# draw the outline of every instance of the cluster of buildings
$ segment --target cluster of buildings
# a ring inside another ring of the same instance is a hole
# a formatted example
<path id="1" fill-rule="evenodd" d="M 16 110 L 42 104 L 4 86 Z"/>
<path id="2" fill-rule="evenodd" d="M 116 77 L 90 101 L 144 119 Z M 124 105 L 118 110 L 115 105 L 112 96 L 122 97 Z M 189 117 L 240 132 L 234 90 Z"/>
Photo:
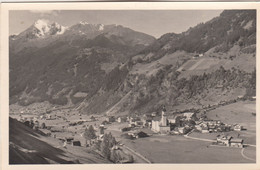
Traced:
<path id="1" fill-rule="evenodd" d="M 189 132 L 192 128 L 192 124 L 190 122 L 191 120 L 195 120 L 196 118 L 195 114 L 193 112 L 189 112 L 178 114 L 167 115 L 165 107 L 162 110 L 161 117 L 158 117 L 153 120 L 152 121 L 152 125 L 151 129 L 155 132 L 158 133 L 167 134 L 165 133 L 181 134 L 185 134 Z"/>
<path id="2" fill-rule="evenodd" d="M 243 148 L 243 139 L 238 138 L 234 138 L 231 136 L 222 135 L 218 135 L 217 138 L 216 143 L 214 144 L 221 146 L 234 147 Z"/>
<path id="3" fill-rule="evenodd" d="M 72 146 L 81 146 L 81 142 L 78 140 L 76 140 L 72 137 L 67 137 L 63 138 L 58 138 L 59 140 L 63 142 L 63 147 L 66 147 L 67 145 L 68 144 Z"/>
<path id="4" fill-rule="evenodd" d="M 230 125 L 224 124 L 220 121 L 218 120 L 204 120 L 200 121 L 196 121 L 195 129 L 200 132 L 202 133 L 219 132 L 230 131 L 231 127 Z"/>
<path id="5" fill-rule="evenodd" d="M 220 120 L 199 120 L 201 121 L 196 121 L 196 125 L 194 127 L 196 130 L 202 133 L 220 132 L 227 132 L 232 130 L 236 131 L 240 131 L 243 130 L 243 126 L 242 126 L 238 124 L 231 125 L 222 123 Z"/>
<path id="6" fill-rule="evenodd" d="M 227 132 L 232 130 L 236 131 L 240 131 L 244 129 L 242 126 L 238 124 L 230 125 L 222 123 L 220 120 L 214 120 L 202 119 L 204 118 L 199 119 L 197 118 L 195 113 L 193 112 L 178 113 L 172 114 L 168 114 L 167 115 L 166 110 L 164 106 L 161 113 L 161 116 L 153 115 L 149 115 L 126 117 L 111 118 L 111 117 L 107 118 L 107 121 L 111 122 L 111 120 L 116 121 L 120 123 L 124 122 L 128 122 L 128 127 L 125 127 L 120 130 L 123 132 L 132 130 L 132 128 L 137 127 L 146 127 L 150 128 L 153 132 L 157 133 L 166 134 L 185 134 L 192 130 L 193 129 L 197 131 L 198 132 L 204 133 L 221 132 Z"/>

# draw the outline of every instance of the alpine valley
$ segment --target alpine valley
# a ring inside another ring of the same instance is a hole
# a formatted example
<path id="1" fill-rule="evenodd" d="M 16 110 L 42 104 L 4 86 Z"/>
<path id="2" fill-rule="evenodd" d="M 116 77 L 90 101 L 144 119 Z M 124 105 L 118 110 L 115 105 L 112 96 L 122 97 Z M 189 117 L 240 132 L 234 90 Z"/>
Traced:
<path id="1" fill-rule="evenodd" d="M 111 114 L 156 111 L 162 104 L 171 109 L 182 108 L 183 104 L 188 109 L 216 103 L 225 100 L 231 100 L 243 95 L 255 96 L 256 38 L 256 19 L 254 10 L 241 11 L 231 10 L 222 12 L 220 16 L 189 29 L 181 34 L 169 33 L 163 35 L 158 39 L 144 33 L 140 33 L 120 25 L 90 24 L 86 22 L 81 22 L 68 28 L 62 26 L 57 23 L 44 20 L 39 20 L 30 27 L 18 35 L 10 35 L 10 104 L 28 105 L 37 102 L 47 101 L 52 104 L 65 105 L 76 108 L 84 114 L 97 114 L 109 111 Z"/>
<path id="2" fill-rule="evenodd" d="M 252 163 L 256 163 L 256 10 L 224 10 L 219 16 L 198 25 L 178 34 L 174 33 L 166 33 L 157 39 L 150 35 L 136 31 L 120 25 L 91 24 L 83 21 L 69 27 L 44 19 L 39 19 L 28 28 L 19 34 L 9 36 L 9 164 L 49 164 L 132 163 L 208 163 Z"/>

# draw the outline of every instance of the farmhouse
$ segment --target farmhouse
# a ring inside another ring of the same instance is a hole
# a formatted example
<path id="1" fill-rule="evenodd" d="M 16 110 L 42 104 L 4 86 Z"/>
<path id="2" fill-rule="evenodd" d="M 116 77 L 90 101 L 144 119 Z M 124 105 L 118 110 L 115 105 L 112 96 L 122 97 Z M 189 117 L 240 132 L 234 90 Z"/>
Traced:
<path id="1" fill-rule="evenodd" d="M 106 118 L 106 121 L 109 122 L 115 122 L 115 117 L 114 116 L 110 116 Z"/>
<path id="2" fill-rule="evenodd" d="M 185 134 L 190 130 L 186 127 L 179 127 L 178 130 L 179 134 Z"/>
<path id="3" fill-rule="evenodd" d="M 218 135 L 217 138 L 217 143 L 218 145 L 222 145 L 226 146 L 231 147 L 243 148 L 243 139 L 235 138 L 231 137 L 233 136 Z"/>
<path id="4" fill-rule="evenodd" d="M 191 120 L 192 117 L 196 115 L 192 112 L 187 112 L 182 114 L 184 115 L 182 116 L 186 117 L 186 120 Z"/>
<path id="5" fill-rule="evenodd" d="M 127 118 L 125 117 L 118 117 L 117 120 L 118 123 L 126 122 L 127 120 Z"/>
<path id="6" fill-rule="evenodd" d="M 243 127 L 241 125 L 237 124 L 235 125 L 234 126 L 234 130 L 237 131 L 241 131 Z"/>
<path id="7" fill-rule="evenodd" d="M 72 144 L 70 145 L 75 146 L 81 146 L 81 142 L 79 141 L 72 141 Z"/>
<path id="8" fill-rule="evenodd" d="M 130 117 L 129 122 L 131 124 L 135 124 L 136 121 L 141 121 L 140 117 Z"/>
<path id="9" fill-rule="evenodd" d="M 137 133 L 136 134 L 136 138 L 141 138 L 148 137 L 150 136 L 145 133 L 146 132 L 141 131 Z"/>
<path id="10" fill-rule="evenodd" d="M 243 139 L 233 138 L 230 140 L 230 146 L 233 147 L 243 148 Z"/>
<path id="11" fill-rule="evenodd" d="M 217 137 L 217 143 L 220 145 L 229 146 L 230 140 L 232 137 L 231 136 L 219 135 Z"/>
<path id="12" fill-rule="evenodd" d="M 138 131 L 140 132 L 129 132 L 128 135 L 131 136 L 133 137 L 131 138 L 140 138 L 149 137 L 149 135 L 148 135 L 144 132 L 142 131 Z"/>
<path id="13" fill-rule="evenodd" d="M 153 117 L 154 116 L 144 114 L 142 118 L 141 119 L 142 123 L 143 121 L 143 126 L 150 127 L 152 123 Z"/>
<path id="14" fill-rule="evenodd" d="M 204 125 L 201 129 L 201 132 L 204 133 L 209 133 L 209 129 L 206 125 L 206 128 Z"/>
<path id="15" fill-rule="evenodd" d="M 101 136 L 102 135 L 104 134 L 104 130 L 105 128 L 103 124 L 101 124 L 99 128 Z"/>
<path id="16" fill-rule="evenodd" d="M 96 121 L 96 118 L 93 116 L 91 116 L 90 119 L 92 121 Z"/>
<path id="17" fill-rule="evenodd" d="M 69 144 L 71 144 L 74 139 L 73 137 L 65 137 L 65 142 Z"/>

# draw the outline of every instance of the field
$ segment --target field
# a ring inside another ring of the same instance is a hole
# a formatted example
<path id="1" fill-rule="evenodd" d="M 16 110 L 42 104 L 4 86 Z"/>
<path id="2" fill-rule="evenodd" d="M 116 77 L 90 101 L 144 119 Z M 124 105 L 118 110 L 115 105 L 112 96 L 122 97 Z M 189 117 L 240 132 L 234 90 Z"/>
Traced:
<path id="1" fill-rule="evenodd" d="M 133 74 L 144 74 L 149 76 L 154 75 L 156 74 L 158 70 L 162 69 L 165 65 L 169 65 L 176 66 L 176 64 L 180 61 L 184 60 L 185 59 L 191 58 L 192 54 L 187 53 L 182 51 L 177 51 L 177 52 L 170 54 L 168 54 L 157 60 L 149 63 L 144 63 L 146 64 L 139 63 L 135 65 L 134 66 L 130 73 Z"/>
<path id="2" fill-rule="evenodd" d="M 142 138 L 134 140 L 129 140 L 123 139 L 122 142 L 129 147 L 138 152 L 153 163 L 251 163 L 254 162 L 246 159 L 241 156 L 241 149 L 235 148 L 226 148 L 210 146 L 212 142 L 205 142 L 189 139 L 184 138 L 186 137 L 180 136 L 168 136 L 154 135 L 147 138 Z M 250 156 L 255 157 L 255 149 L 247 150 L 246 154 Z M 113 134 L 115 135 L 115 131 Z"/>
<path id="3" fill-rule="evenodd" d="M 241 149 L 237 148 L 217 147 L 211 146 L 212 142 L 207 142 L 198 140 L 188 139 L 183 136 L 179 135 L 174 135 L 170 136 L 166 135 L 161 135 L 153 134 L 151 130 L 144 128 L 139 130 L 143 131 L 152 136 L 145 138 L 141 138 L 133 140 L 125 139 L 120 136 L 122 134 L 119 130 L 120 127 L 124 127 L 121 125 L 116 123 L 108 126 L 107 132 L 111 132 L 119 141 L 135 151 L 139 152 L 142 155 L 149 160 L 154 163 L 253 163 L 254 161 L 246 159 L 241 155 Z M 256 155 L 256 151 L 254 147 L 248 147 L 244 149 L 244 154 L 249 157 L 255 159 Z M 216 139 L 216 133 L 207 134 L 203 134 L 199 133 L 197 134 L 195 133 L 190 136 L 195 136 L 201 138 L 212 139 Z"/>
<path id="4" fill-rule="evenodd" d="M 256 113 L 256 105 L 255 101 L 244 101 L 246 102 L 241 101 L 239 102 L 221 107 L 211 111 L 207 113 L 207 117 L 211 119 L 218 120 L 220 120 L 225 123 L 229 124 L 233 124 L 237 123 L 240 124 L 246 128 L 248 132 L 255 133 L 256 131 L 256 116 L 251 113 Z"/>

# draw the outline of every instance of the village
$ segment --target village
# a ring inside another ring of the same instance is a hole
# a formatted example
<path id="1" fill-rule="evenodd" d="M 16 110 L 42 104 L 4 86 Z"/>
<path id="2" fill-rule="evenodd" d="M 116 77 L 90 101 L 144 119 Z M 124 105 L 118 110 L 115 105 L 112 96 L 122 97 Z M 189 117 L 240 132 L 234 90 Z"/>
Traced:
<path id="1" fill-rule="evenodd" d="M 175 136 L 182 136 L 189 139 L 196 140 L 204 140 L 209 141 L 211 147 L 224 147 L 241 148 L 245 147 L 244 140 L 240 135 L 240 132 L 246 131 L 246 128 L 237 123 L 233 124 L 228 124 L 218 120 L 207 119 L 206 112 L 215 108 L 234 103 L 234 101 L 229 101 L 208 107 L 204 107 L 202 115 L 195 110 L 181 111 L 177 112 L 167 111 L 165 106 L 162 105 L 161 112 L 156 112 L 144 114 L 138 114 L 113 116 L 106 115 L 84 115 L 70 108 L 55 108 L 39 114 L 30 113 L 30 110 L 20 110 L 18 114 L 11 113 L 10 116 L 14 118 L 37 131 L 41 131 L 45 135 L 60 140 L 60 147 L 66 148 L 69 145 L 77 147 L 89 147 L 94 149 L 98 152 L 100 152 L 100 147 L 105 135 L 109 134 L 110 138 L 116 140 L 110 147 L 111 152 L 119 154 L 121 159 L 114 161 L 117 163 L 150 162 L 147 158 L 141 155 L 128 146 L 133 144 L 137 139 L 154 137 L 159 138 L 164 138 L 164 136 L 172 136 L 173 140 Z M 93 128 L 94 133 L 91 138 L 85 136 L 87 129 Z M 212 137 L 209 139 L 205 139 L 201 136 L 209 134 Z M 194 134 L 201 134 L 199 138 L 191 136 Z"/>

